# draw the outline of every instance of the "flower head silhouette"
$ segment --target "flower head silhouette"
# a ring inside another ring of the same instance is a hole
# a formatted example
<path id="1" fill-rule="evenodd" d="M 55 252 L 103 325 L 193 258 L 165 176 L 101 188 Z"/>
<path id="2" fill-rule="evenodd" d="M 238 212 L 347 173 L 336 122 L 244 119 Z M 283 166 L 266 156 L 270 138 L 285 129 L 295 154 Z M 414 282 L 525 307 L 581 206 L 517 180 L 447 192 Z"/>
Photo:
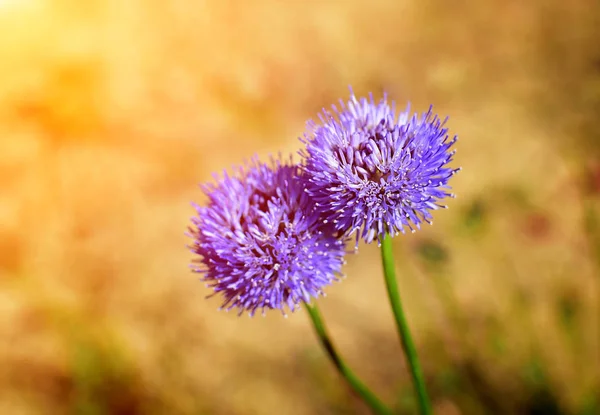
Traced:
<path id="1" fill-rule="evenodd" d="M 309 196 L 304 191 L 305 178 L 298 166 L 291 163 L 274 160 L 269 165 L 254 160 L 243 167 L 239 167 L 232 176 L 226 173 L 215 182 L 201 187 L 209 199 L 207 206 L 194 205 L 197 215 L 193 218 L 189 234 L 193 239 L 190 249 L 199 256 L 194 261 L 193 270 L 203 274 L 203 279 L 215 292 L 211 295 L 220 294 L 225 298 L 221 308 L 228 310 L 238 308 L 240 316 L 246 310 L 253 316 L 257 310 L 280 309 L 284 315 L 286 308 L 294 311 L 301 303 L 323 294 L 323 288 L 339 278 L 345 252 L 345 240 L 334 234 L 335 230 L 320 219 Z"/>
<path id="2" fill-rule="evenodd" d="M 361 238 L 368 243 L 377 238 L 380 243 L 387 232 L 393 236 L 407 227 L 413 232 L 422 222 L 431 223 L 432 218 L 431 211 L 445 206 L 439 203 L 443 198 L 454 196 L 447 192 L 449 179 L 459 170 L 448 167 L 455 152 L 450 150 L 458 137 L 449 138 L 443 121 L 433 114 L 432 109 L 420 116 L 416 115 L 409 116 L 409 109 L 396 115 L 395 103 L 388 104 L 386 95 L 380 102 L 375 102 L 373 97 L 357 99 L 352 92 L 348 103 L 340 102 L 340 109 L 333 106 L 332 111 L 324 110 L 319 116 L 321 123 L 309 122 L 308 131 L 302 140 L 307 146 L 301 153 L 304 159 L 303 169 L 307 177 L 307 192 L 314 200 L 326 223 L 330 223 L 336 230 L 348 235 L 356 233 L 356 243 Z"/>

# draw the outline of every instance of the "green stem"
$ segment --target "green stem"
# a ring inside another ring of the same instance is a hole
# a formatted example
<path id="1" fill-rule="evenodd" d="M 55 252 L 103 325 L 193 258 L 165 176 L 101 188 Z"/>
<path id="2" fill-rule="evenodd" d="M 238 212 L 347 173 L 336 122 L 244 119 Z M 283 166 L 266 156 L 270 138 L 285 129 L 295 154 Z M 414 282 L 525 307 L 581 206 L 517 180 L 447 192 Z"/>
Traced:
<path id="1" fill-rule="evenodd" d="M 391 238 L 387 234 L 381 244 L 381 251 L 385 282 L 389 298 L 395 319 L 399 337 L 409 366 L 416 395 L 417 395 L 421 415 L 429 415 L 432 413 L 431 408 L 417 354 L 402 307 L 401 299 L 399 293 L 395 273 L 393 256 Z"/>
<path id="2" fill-rule="evenodd" d="M 323 346 L 332 362 L 340 373 L 346 380 L 350 386 L 354 389 L 372 410 L 374 414 L 381 415 L 392 415 L 391 410 L 357 377 L 340 356 L 335 349 L 329 336 L 317 305 L 311 305 L 304 303 L 313 324 L 314 329 L 322 346 Z"/>

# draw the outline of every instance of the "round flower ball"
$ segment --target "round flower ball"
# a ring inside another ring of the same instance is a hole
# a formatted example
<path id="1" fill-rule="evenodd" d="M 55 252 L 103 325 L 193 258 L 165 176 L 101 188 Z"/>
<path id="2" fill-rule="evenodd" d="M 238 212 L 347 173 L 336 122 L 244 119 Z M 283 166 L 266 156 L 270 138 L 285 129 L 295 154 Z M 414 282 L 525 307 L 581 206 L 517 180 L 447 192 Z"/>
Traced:
<path id="1" fill-rule="evenodd" d="M 188 235 L 194 240 L 189 249 L 197 256 L 191 266 L 214 291 L 210 296 L 221 295 L 223 299 L 222 309 L 229 310 L 236 308 L 240 315 L 246 311 L 252 316 L 258 310 L 279 309 L 286 316 L 286 309 L 293 311 L 302 303 L 324 294 L 323 288 L 340 278 L 345 252 L 345 241 L 337 235 L 333 227 L 324 223 L 305 189 L 305 178 L 298 166 L 291 163 L 273 159 L 270 164 L 260 163 L 256 159 L 242 167 L 238 167 L 232 175 L 225 173 L 214 182 L 201 186 L 208 199 L 206 206 L 194 205 L 196 212 Z"/>
<path id="2" fill-rule="evenodd" d="M 449 138 L 445 125 L 431 109 L 420 116 L 416 114 L 410 116 L 408 109 L 397 114 L 394 103 L 388 103 L 386 95 L 380 102 L 375 102 L 373 97 L 357 99 L 352 92 L 348 103 L 340 102 L 340 109 L 332 105 L 332 111 L 324 110 L 319 115 L 320 123 L 308 122 L 308 131 L 302 139 L 307 148 L 300 153 L 304 157 L 303 170 L 307 177 L 307 193 L 314 201 L 325 223 L 330 224 L 338 231 L 346 235 L 356 234 L 356 243 L 361 239 L 368 243 L 376 239 L 381 242 L 386 234 L 393 236 L 407 228 L 414 232 L 423 222 L 432 223 L 431 211 L 443 207 L 442 199 L 454 196 L 449 193 L 448 180 L 459 170 L 449 167 L 455 151 L 450 151 L 458 137 Z"/>

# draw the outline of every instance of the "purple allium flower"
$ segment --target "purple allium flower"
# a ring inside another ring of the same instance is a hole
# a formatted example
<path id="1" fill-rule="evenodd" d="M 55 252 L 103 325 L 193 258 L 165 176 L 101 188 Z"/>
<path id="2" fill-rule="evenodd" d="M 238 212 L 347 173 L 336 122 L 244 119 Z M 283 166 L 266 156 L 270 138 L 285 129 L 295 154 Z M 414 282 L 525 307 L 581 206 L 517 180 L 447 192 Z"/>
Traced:
<path id="1" fill-rule="evenodd" d="M 323 288 L 339 278 L 345 252 L 345 240 L 336 236 L 332 227 L 323 224 L 310 198 L 304 191 L 305 180 L 298 166 L 276 160 L 269 165 L 254 160 L 244 167 L 238 168 L 234 175 L 224 174 L 222 178 L 216 177 L 216 183 L 201 186 L 209 199 L 207 206 L 194 206 L 198 215 L 193 217 L 189 235 L 194 239 L 190 249 L 201 258 L 196 258 L 192 267 L 194 271 L 204 274 L 203 279 L 215 291 L 211 296 L 221 293 L 225 299 L 220 309 L 238 308 L 240 316 L 246 310 L 252 316 L 260 307 L 264 316 L 265 309 L 280 309 L 285 316 L 285 307 L 293 311 L 303 302 L 310 302 L 311 298 L 324 295 Z"/>
<path id="2" fill-rule="evenodd" d="M 454 196 L 447 192 L 449 179 L 459 170 L 446 167 L 452 160 L 454 152 L 449 150 L 458 138 L 449 139 L 444 123 L 431 110 L 419 116 L 409 116 L 410 107 L 396 116 L 395 103 L 388 104 L 387 95 L 377 104 L 372 98 L 357 100 L 351 90 L 351 97 L 346 105 L 342 100 L 340 110 L 332 105 L 333 112 L 325 110 L 319 115 L 321 125 L 312 121 L 308 123 L 308 132 L 302 140 L 306 145 L 306 150 L 300 153 L 305 158 L 303 167 L 309 182 L 306 192 L 313 198 L 326 223 L 330 223 L 339 231 L 348 235 L 356 232 L 356 243 L 361 238 L 370 244 L 376 237 L 380 243 L 387 232 L 392 236 L 404 231 L 405 226 L 414 231 L 423 222 L 431 223 L 432 218 L 431 211 L 444 206 L 439 203 L 442 198 Z"/>

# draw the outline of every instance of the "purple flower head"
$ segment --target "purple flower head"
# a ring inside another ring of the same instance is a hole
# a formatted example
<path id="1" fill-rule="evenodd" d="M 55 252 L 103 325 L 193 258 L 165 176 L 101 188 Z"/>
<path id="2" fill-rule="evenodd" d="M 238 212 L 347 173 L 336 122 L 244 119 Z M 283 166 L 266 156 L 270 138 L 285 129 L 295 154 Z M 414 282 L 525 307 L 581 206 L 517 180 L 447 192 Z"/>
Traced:
<path id="1" fill-rule="evenodd" d="M 319 115 L 321 123 L 308 122 L 309 131 L 302 140 L 306 145 L 306 150 L 301 153 L 305 160 L 303 168 L 308 178 L 307 192 L 314 200 L 326 223 L 331 223 L 336 230 L 348 235 L 356 232 L 356 243 L 361 238 L 370 244 L 376 237 L 380 242 L 387 232 L 393 237 L 407 226 L 412 232 L 423 222 L 432 223 L 431 211 L 444 206 L 439 203 L 442 198 L 454 196 L 447 192 L 449 179 L 459 170 L 446 167 L 452 160 L 454 152 L 449 150 L 458 138 L 449 139 L 443 122 L 430 109 L 425 114 L 409 116 L 410 107 L 396 116 L 395 103 L 388 104 L 387 95 L 377 104 L 371 94 L 369 100 L 364 98 L 357 100 L 351 90 L 351 99 L 346 103 L 340 100 L 341 108 L 332 107 L 333 112 L 325 110 Z"/>
<path id="2" fill-rule="evenodd" d="M 215 291 L 211 296 L 221 293 L 224 299 L 221 309 L 239 308 L 239 314 L 248 311 L 251 316 L 260 308 L 264 316 L 265 309 L 280 309 L 285 316 L 285 307 L 293 311 L 303 302 L 310 302 L 311 298 L 324 295 L 323 288 L 339 278 L 345 252 L 345 240 L 338 238 L 331 226 L 323 224 L 310 198 L 304 191 L 305 180 L 298 166 L 275 160 L 269 165 L 254 160 L 243 167 L 239 167 L 233 176 L 225 173 L 222 178 L 216 177 L 216 183 L 207 184 L 201 187 L 209 199 L 207 206 L 194 206 L 198 215 L 193 217 L 189 235 L 194 239 L 190 249 L 200 257 L 194 260 L 193 271 L 203 274 L 203 280 Z"/>

